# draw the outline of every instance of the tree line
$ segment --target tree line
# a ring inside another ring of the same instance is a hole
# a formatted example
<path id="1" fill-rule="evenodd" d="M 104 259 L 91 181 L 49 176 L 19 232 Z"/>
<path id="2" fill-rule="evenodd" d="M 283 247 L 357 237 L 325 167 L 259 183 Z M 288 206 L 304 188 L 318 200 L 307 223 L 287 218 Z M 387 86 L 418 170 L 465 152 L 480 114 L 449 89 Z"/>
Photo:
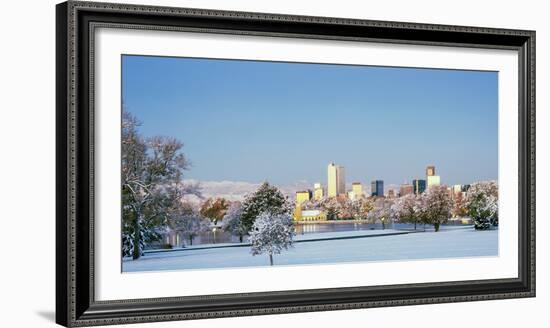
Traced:
<path id="1" fill-rule="evenodd" d="M 319 199 L 312 199 L 301 204 L 302 208 L 308 210 L 315 209 L 325 211 L 328 220 L 361 220 L 371 223 L 382 223 L 383 227 L 390 219 L 399 222 L 413 223 L 416 230 L 418 224 L 432 224 L 437 232 L 440 226 L 448 221 L 452 217 L 470 217 L 478 230 L 488 229 L 492 226 L 498 226 L 498 185 L 493 181 L 473 183 L 464 196 L 461 191 L 453 197 L 446 186 L 432 186 L 420 194 L 408 194 L 397 198 L 379 197 L 360 197 L 353 199 L 346 197 L 327 197 Z"/>
<path id="2" fill-rule="evenodd" d="M 472 184 L 466 193 L 465 199 L 460 192 L 455 198 L 451 198 L 446 186 L 432 186 L 425 192 L 419 195 L 411 194 L 406 195 L 397 199 L 391 208 L 391 214 L 399 220 L 399 221 L 413 223 L 416 230 L 417 224 L 430 224 L 434 226 L 435 231 L 438 231 L 441 225 L 447 222 L 452 215 L 470 217 L 474 224 L 475 230 L 484 230 L 488 229 L 492 226 L 498 226 L 498 187 L 494 181 L 487 182 L 480 182 Z"/>

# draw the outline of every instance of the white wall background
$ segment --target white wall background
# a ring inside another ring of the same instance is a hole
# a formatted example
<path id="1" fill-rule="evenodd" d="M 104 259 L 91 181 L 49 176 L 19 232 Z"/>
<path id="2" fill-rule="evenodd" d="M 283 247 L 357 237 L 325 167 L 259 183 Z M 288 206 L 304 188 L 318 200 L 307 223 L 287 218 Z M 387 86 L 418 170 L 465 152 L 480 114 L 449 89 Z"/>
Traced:
<path id="1" fill-rule="evenodd" d="M 0 53 L 0 306 L 0 327 L 54 327 L 55 205 L 55 113 L 54 108 L 55 50 L 54 0 L 29 0 L 3 2 L 0 16 L 2 49 Z M 527 299 L 478 302 L 283 315 L 132 325 L 132 327 L 258 327 L 289 327 L 303 325 L 314 327 L 333 327 L 338 325 L 348 327 L 396 327 L 403 326 L 442 327 L 516 327 L 521 326 L 542 327 L 547 325 L 546 312 L 550 304 L 548 240 L 544 236 L 550 232 L 548 201 L 549 189 L 544 187 L 550 182 L 545 167 L 550 167 L 547 141 L 549 137 L 549 95 L 545 92 L 550 86 L 550 26 L 544 1 L 485 1 L 467 0 L 448 2 L 433 0 L 392 0 L 367 2 L 346 0 L 332 1 L 308 1 L 286 0 L 270 1 L 236 0 L 231 1 L 215 0 L 194 1 L 190 0 L 118 1 L 123 2 L 249 11 L 447 24 L 532 29 L 537 30 L 537 108 L 537 141 L 538 192 L 537 221 L 537 299 Z"/>

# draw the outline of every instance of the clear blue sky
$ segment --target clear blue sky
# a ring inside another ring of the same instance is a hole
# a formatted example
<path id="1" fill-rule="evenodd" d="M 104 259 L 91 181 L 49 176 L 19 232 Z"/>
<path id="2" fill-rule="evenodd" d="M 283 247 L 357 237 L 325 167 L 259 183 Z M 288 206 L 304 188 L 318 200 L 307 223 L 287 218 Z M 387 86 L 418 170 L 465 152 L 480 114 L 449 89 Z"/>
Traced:
<path id="1" fill-rule="evenodd" d="M 276 184 L 288 184 L 304 180 L 326 184 L 326 171 L 329 161 L 345 166 L 347 182 L 381 179 L 387 184 L 398 184 L 424 175 L 426 165 L 436 165 L 436 172 L 446 184 L 463 184 L 486 179 L 498 179 L 498 72 L 490 72 L 338 65 L 134 56 L 123 56 L 123 99 L 126 109 L 142 120 L 141 132 L 146 136 L 163 135 L 176 137 L 184 143 L 184 152 L 193 165 L 185 177 L 202 180 L 223 180 L 260 182 L 266 179 Z"/>

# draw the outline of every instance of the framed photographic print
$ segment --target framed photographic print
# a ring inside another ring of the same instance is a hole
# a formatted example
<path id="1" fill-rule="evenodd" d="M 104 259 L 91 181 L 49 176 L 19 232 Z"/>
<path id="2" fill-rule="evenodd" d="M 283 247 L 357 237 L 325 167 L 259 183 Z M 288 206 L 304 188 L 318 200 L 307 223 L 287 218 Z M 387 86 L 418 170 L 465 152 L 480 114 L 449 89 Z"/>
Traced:
<path id="1" fill-rule="evenodd" d="M 71 1 L 57 5 L 57 289 L 56 321 L 63 326 L 82 326 L 482 300 L 535 296 L 535 31 L 283 15 Z"/>

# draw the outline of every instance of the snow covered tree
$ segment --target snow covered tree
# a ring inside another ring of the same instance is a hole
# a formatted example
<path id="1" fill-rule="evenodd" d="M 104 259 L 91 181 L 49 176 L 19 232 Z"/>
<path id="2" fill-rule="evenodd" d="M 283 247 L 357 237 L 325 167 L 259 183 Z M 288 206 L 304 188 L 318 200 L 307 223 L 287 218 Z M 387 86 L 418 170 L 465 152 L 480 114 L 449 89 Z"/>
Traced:
<path id="1" fill-rule="evenodd" d="M 491 224 L 498 226 L 498 187 L 496 182 L 491 181 L 489 182 L 480 182 L 472 185 L 468 191 L 466 196 L 465 205 L 468 214 L 474 222 L 475 229 L 480 230 L 490 229 Z"/>
<path id="2" fill-rule="evenodd" d="M 222 221 L 222 229 L 227 232 L 231 233 L 233 235 L 238 236 L 241 243 L 243 242 L 243 238 L 247 233 L 248 231 L 242 222 L 242 212 L 243 214 L 242 205 L 240 202 L 233 202 L 227 211 Z"/>
<path id="3" fill-rule="evenodd" d="M 465 197 L 462 192 L 459 192 L 455 194 L 453 211 L 452 211 L 454 216 L 459 217 L 463 217 L 469 214 L 466 208 L 466 206 Z"/>
<path id="4" fill-rule="evenodd" d="M 304 210 L 318 210 L 322 208 L 323 204 L 326 200 L 328 198 L 321 198 L 317 199 L 315 198 L 310 198 L 310 199 L 301 203 L 303 211 Z"/>
<path id="5" fill-rule="evenodd" d="M 421 207 L 419 212 L 424 222 L 433 225 L 436 232 L 438 232 L 441 224 L 445 223 L 451 215 L 453 204 L 452 200 L 448 192 L 447 187 L 442 185 L 443 186 L 431 186 L 426 192 L 422 194 Z"/>
<path id="6" fill-rule="evenodd" d="M 379 221 L 382 225 L 382 228 L 385 229 L 386 224 L 390 222 L 392 218 L 396 216 L 393 210 L 393 201 L 383 198 L 377 198 L 374 202 L 374 206 L 372 210 L 368 213 L 367 218 L 370 222 L 375 223 Z"/>
<path id="7" fill-rule="evenodd" d="M 366 219 L 368 215 L 368 214 L 374 207 L 374 203 L 371 198 L 361 198 L 361 215 L 360 215 L 362 219 Z"/>
<path id="8" fill-rule="evenodd" d="M 347 197 L 338 197 L 336 198 L 340 206 L 340 219 L 349 220 L 351 219 L 355 219 L 355 214 L 357 214 L 353 205 L 353 202 Z"/>
<path id="9" fill-rule="evenodd" d="M 335 206 L 330 206 L 330 205 L 326 207 L 326 210 L 327 220 L 337 220 L 338 218 L 339 213 L 338 212 L 338 208 Z"/>
<path id="10" fill-rule="evenodd" d="M 169 221 L 169 226 L 174 230 L 182 233 L 188 241 L 189 245 L 193 245 L 194 238 L 201 233 L 209 230 L 210 223 L 209 219 L 202 217 L 197 209 L 192 204 L 184 202 L 180 200 L 173 205 Z"/>
<path id="11" fill-rule="evenodd" d="M 251 249 L 252 256 L 263 254 L 267 254 L 269 257 L 270 265 L 273 265 L 273 255 L 280 254 L 282 250 L 285 250 L 292 246 L 293 238 L 295 233 L 291 215 L 287 214 L 273 214 L 269 212 L 262 212 L 256 219 L 249 234 L 250 236 L 249 240 L 252 246 Z"/>
<path id="12" fill-rule="evenodd" d="M 365 198 L 361 197 L 363 198 L 358 198 L 351 201 L 351 209 L 353 217 L 358 220 L 363 220 L 367 218 L 369 213 L 374 207 L 372 200 L 368 198 Z"/>
<path id="13" fill-rule="evenodd" d="M 182 181 L 183 170 L 187 169 L 189 165 L 182 151 L 183 144 L 176 139 L 163 137 L 143 138 L 139 133 L 138 128 L 141 123 L 130 113 L 123 111 L 122 126 L 122 220 L 123 255 L 137 259 L 143 254 L 143 250 L 147 243 L 158 240 L 160 236 L 159 231 L 166 226 L 169 208 L 175 199 L 175 195 L 185 191 L 198 194 L 198 190 L 193 186 L 183 188 Z M 175 189 L 180 189 L 176 193 Z"/>
<path id="14" fill-rule="evenodd" d="M 193 245 L 193 241 L 195 237 L 199 235 L 200 233 L 205 232 L 209 230 L 210 221 L 204 218 L 199 215 L 195 215 L 198 213 L 194 213 L 183 217 L 182 221 L 183 225 L 181 226 L 185 237 L 186 237 L 189 242 L 189 245 Z"/>
<path id="15" fill-rule="evenodd" d="M 418 229 L 417 228 L 417 224 L 421 221 L 421 216 L 419 210 L 420 200 L 419 202 L 419 197 L 413 194 L 407 194 L 407 195 L 397 198 L 394 204 L 392 209 L 396 216 L 401 222 L 414 223 L 414 230 Z"/>
<path id="16" fill-rule="evenodd" d="M 273 215 L 286 214 L 291 215 L 293 206 L 278 188 L 269 184 L 268 182 L 264 182 L 254 193 L 247 195 L 242 204 L 242 214 L 241 219 L 244 226 L 248 231 L 253 227 L 254 222 L 259 215 L 265 212 Z"/>
<path id="17" fill-rule="evenodd" d="M 336 197 L 328 197 L 330 198 L 325 198 L 320 201 L 318 210 L 319 209 L 326 211 L 327 219 L 328 220 L 338 220 L 341 216 L 341 204 L 337 201 Z"/>

